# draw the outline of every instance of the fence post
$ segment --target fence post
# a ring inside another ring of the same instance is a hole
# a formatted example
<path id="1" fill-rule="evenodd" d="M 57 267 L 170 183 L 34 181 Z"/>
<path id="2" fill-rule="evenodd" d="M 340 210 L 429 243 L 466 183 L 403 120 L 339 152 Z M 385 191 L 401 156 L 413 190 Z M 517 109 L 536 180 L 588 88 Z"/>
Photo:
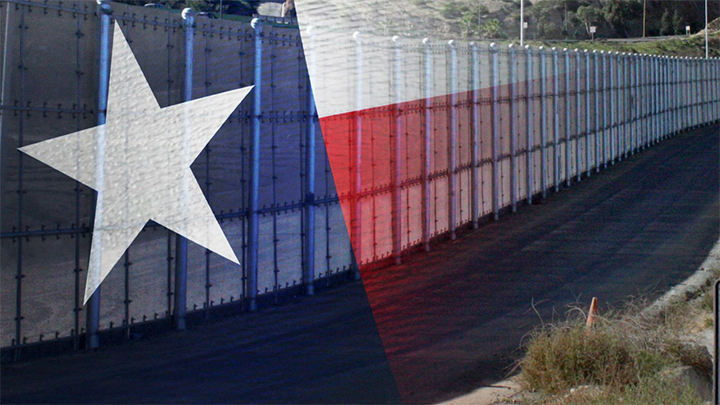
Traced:
<path id="1" fill-rule="evenodd" d="M 610 52 L 608 56 L 609 60 L 609 91 L 610 95 L 609 106 L 610 110 L 609 147 L 609 154 L 608 158 L 612 166 L 615 162 L 615 155 L 617 131 L 616 112 L 617 107 L 616 102 L 617 89 L 616 88 L 616 80 L 615 75 L 617 71 L 614 61 L 616 61 L 617 53 Z"/>
<path id="2" fill-rule="evenodd" d="M 534 177 L 533 168 L 533 131 L 533 83 L 532 48 L 528 45 L 525 46 L 526 52 L 526 134 L 527 140 L 526 163 L 527 186 L 526 188 L 528 205 L 532 205 L 532 201 L 534 189 L 533 184 Z"/>
<path id="3" fill-rule="evenodd" d="M 694 58 L 688 57 L 686 61 L 686 81 L 685 88 L 687 97 L 688 111 L 688 122 L 687 129 L 691 129 L 696 124 L 695 115 L 695 95 L 694 82 L 693 78 L 695 73 L 693 67 L 694 62 Z"/>
<path id="4" fill-rule="evenodd" d="M 572 172 L 571 149 L 571 140 L 570 101 L 570 58 L 568 49 L 564 47 L 565 79 L 565 93 L 564 97 L 565 103 L 565 160 L 565 172 L 566 186 L 571 187 Z"/>
<path id="5" fill-rule="evenodd" d="M 394 61 L 395 107 L 394 111 L 395 115 L 395 123 L 393 133 L 394 137 L 392 146 L 393 156 L 392 191 L 392 232 L 393 248 L 392 253 L 395 264 L 401 264 L 402 240 L 402 169 L 402 123 L 401 118 L 402 110 L 401 106 L 402 98 L 402 50 L 399 36 L 392 37 L 394 52 Z"/>
<path id="6" fill-rule="evenodd" d="M 186 317 L 187 281 L 188 240 L 180 235 L 176 233 L 175 266 L 175 275 L 173 317 L 173 325 L 176 330 L 184 330 L 186 327 L 185 315 Z M 184 91 L 183 96 L 184 101 L 188 101 L 192 100 L 193 81 L 194 39 L 194 20 L 195 12 L 189 8 L 185 8 L 182 13 L 185 29 Z"/>
<path id="7" fill-rule="evenodd" d="M 306 134 L 305 147 L 306 156 L 305 163 L 305 194 L 304 209 L 305 213 L 304 230 L 304 236 L 305 240 L 304 247 L 303 273 L 302 275 L 305 291 L 307 295 L 314 295 L 315 261 L 315 229 L 316 225 L 315 214 L 315 203 L 316 129 L 317 112 L 314 100 L 314 95 L 311 84 L 307 89 L 308 95 L 308 125 Z M 310 78 L 314 78 L 316 73 L 315 30 L 310 26 L 308 31 L 309 37 L 310 59 L 308 62 L 308 74 Z"/>
<path id="8" fill-rule="evenodd" d="M 591 158 L 590 135 L 591 131 L 590 126 L 590 71 L 590 54 L 588 50 L 584 50 L 585 60 L 585 149 L 586 171 L 586 176 L 591 177 Z"/>
<path id="9" fill-rule="evenodd" d="M 655 106 L 654 77 L 654 61 L 652 55 L 646 55 L 647 63 L 647 86 L 648 104 L 647 102 L 648 110 L 647 114 L 648 120 L 648 143 L 650 147 L 655 144 L 655 124 L 654 117 L 656 104 Z"/>
<path id="10" fill-rule="evenodd" d="M 687 130 L 691 129 L 695 124 L 695 101 L 693 87 L 694 83 L 692 79 L 694 74 L 693 65 L 693 58 L 687 57 L 685 65 L 686 65 L 685 80 L 685 91 L 687 99 L 687 106 L 688 117 Z"/>
<path id="11" fill-rule="evenodd" d="M 631 53 L 628 57 L 629 73 L 628 77 L 629 83 L 629 90 L 631 114 L 630 113 L 629 128 L 630 132 L 629 141 L 629 154 L 633 156 L 636 146 L 636 133 L 637 111 L 637 105 L 639 101 L 637 97 L 636 90 L 635 64 L 636 58 Z"/>
<path id="12" fill-rule="evenodd" d="M 106 121 L 106 115 L 108 94 L 109 78 L 110 38 L 110 27 L 112 10 L 109 1 L 102 1 L 98 1 L 101 27 L 100 28 L 100 56 L 99 79 L 98 102 L 98 125 L 104 125 Z M 98 336 L 100 317 L 100 299 L 101 291 L 99 286 L 86 302 L 86 340 L 85 344 L 87 349 L 97 349 L 99 346 L 99 336 Z M 104 131 L 102 132 L 100 142 L 104 144 Z M 18 334 L 19 336 L 19 320 L 22 318 L 18 318 Z M 18 335 L 18 344 L 21 343 Z"/>
<path id="13" fill-rule="evenodd" d="M 608 78 L 607 60 L 608 54 L 601 50 L 602 68 L 602 87 L 603 109 L 603 126 L 602 142 L 603 168 L 607 168 L 608 160 L 608 147 L 607 149 L 608 141 L 608 86 L 607 88 L 608 81 L 607 76 Z"/>
<path id="14" fill-rule="evenodd" d="M 425 46 L 425 92 L 424 125 L 424 144 L 422 180 L 422 189 L 423 199 L 422 218 L 423 224 L 422 228 L 425 251 L 430 251 L 430 221 L 431 193 L 430 180 L 432 149 L 432 91 L 432 57 L 430 39 L 426 38 L 422 41 Z"/>
<path id="15" fill-rule="evenodd" d="M 517 110 L 517 82 L 516 55 L 515 46 L 510 43 L 508 56 L 509 68 L 510 102 L 510 133 L 511 139 L 510 154 L 511 196 L 511 211 L 516 213 L 517 207 L 518 183 L 517 156 L 518 139 Z"/>
<path id="16" fill-rule="evenodd" d="M 594 136 L 595 156 L 595 168 L 596 172 L 600 172 L 600 99 L 599 74 L 599 58 L 600 54 L 597 50 L 593 50 L 594 86 L 594 116 L 595 132 Z"/>
<path id="17" fill-rule="evenodd" d="M 678 129 L 678 133 L 682 132 L 685 128 L 687 116 L 685 109 L 686 104 L 688 100 L 685 98 L 684 87 L 685 74 L 686 74 L 684 67 L 685 62 L 683 57 L 678 57 L 676 62 L 677 64 L 677 87 L 676 91 L 677 103 Z"/>
<path id="18" fill-rule="evenodd" d="M 638 56 L 638 67 L 637 71 L 638 77 L 638 93 L 639 119 L 638 132 L 639 150 L 644 150 L 646 146 L 646 138 L 647 134 L 646 123 L 646 107 L 648 102 L 646 93 L 645 92 L 645 76 L 646 74 L 645 57 L 643 53 Z"/>
<path id="19" fill-rule="evenodd" d="M 450 235 L 451 240 L 456 239 L 456 219 L 457 203 L 456 198 L 457 194 L 456 185 L 456 169 L 457 129 L 457 77 L 457 52 L 454 40 L 449 40 L 448 45 L 450 52 L 450 61 L 451 65 L 450 78 L 450 103 L 449 107 L 450 117 L 450 138 L 448 154 L 448 185 L 449 191 L 448 195 L 449 203 L 449 211 L 448 215 Z"/>
<path id="20" fill-rule="evenodd" d="M 720 58 L 714 58 L 712 63 L 713 63 L 713 83 L 711 87 L 714 89 L 714 119 L 719 121 L 720 117 Z"/>
<path id="21" fill-rule="evenodd" d="M 682 104 L 683 106 L 682 97 L 682 84 L 681 86 L 682 72 L 681 67 L 682 61 L 682 57 L 674 57 L 674 89 L 673 94 L 674 98 L 675 120 L 675 133 L 678 134 L 682 131 Z"/>
<path id="22" fill-rule="evenodd" d="M 618 64 L 620 75 L 622 80 L 618 79 L 621 84 L 619 92 L 619 106 L 620 118 L 619 116 L 621 133 L 620 137 L 618 159 L 620 161 L 626 157 L 627 137 L 627 112 L 629 106 L 627 92 L 628 94 L 628 85 L 626 53 L 623 52 L 619 57 Z"/>
<path id="23" fill-rule="evenodd" d="M 675 92 L 675 57 L 669 57 L 668 62 L 668 99 L 669 121 L 669 133 L 670 135 L 674 134 L 676 129 L 675 116 L 675 101 L 676 101 L 674 96 Z"/>
<path id="24" fill-rule="evenodd" d="M 359 270 L 362 260 L 362 209 L 361 205 L 362 183 L 362 158 L 363 136 L 363 118 L 362 114 L 363 106 L 363 60 L 362 37 L 360 31 L 353 32 L 353 38 L 356 43 L 356 57 L 355 80 L 356 95 L 355 104 L 355 145 L 353 167 L 354 171 L 353 192 L 353 210 L 352 219 L 354 222 L 352 228 L 354 244 L 353 243 L 354 256 L 356 261 L 355 270 L 355 278 L 360 280 L 360 274 Z M 314 50 L 314 34 L 312 37 L 313 48 Z M 312 57 L 315 58 L 315 52 L 313 51 Z M 313 100 L 313 108 L 316 108 Z M 315 74 L 314 67 L 313 74 Z"/>
<path id="25" fill-rule="evenodd" d="M 471 213 L 473 229 L 478 229 L 479 225 L 478 221 L 479 217 L 480 207 L 479 196 L 480 192 L 479 159 L 479 139 L 480 135 L 479 116 L 479 90 L 480 86 L 479 75 L 479 62 L 477 45 L 473 42 L 471 43 L 472 83 L 472 139 L 471 162 L 472 166 L 471 177 L 471 191 L 472 195 L 471 200 Z"/>
<path id="26" fill-rule="evenodd" d="M 499 206 L 500 202 L 499 198 L 500 178 L 499 155 L 500 140 L 499 137 L 500 130 L 498 97 L 499 87 L 498 56 L 498 49 L 495 43 L 490 43 L 490 51 L 492 67 L 491 71 L 492 77 L 491 81 L 492 85 L 492 134 L 493 138 L 492 147 L 493 173 L 493 214 L 495 220 L 499 220 Z"/>
<path id="27" fill-rule="evenodd" d="M 262 39 L 263 25 L 260 19 L 254 18 L 251 23 L 254 33 L 255 62 L 254 67 L 254 88 L 253 137 L 250 150 L 250 161 L 251 171 L 249 189 L 249 196 L 248 213 L 249 217 L 248 234 L 247 297 L 249 311 L 253 312 L 257 310 L 258 257 L 259 233 L 259 217 L 258 213 L 259 195 L 260 150 L 262 117 Z"/>
<path id="28" fill-rule="evenodd" d="M 664 113 L 663 130 L 663 134 L 664 138 L 668 138 L 670 131 L 670 117 L 669 108 L 670 100 L 669 96 L 670 92 L 669 75 L 669 56 L 664 56 L 662 60 L 663 70 L 663 89 L 662 93 L 663 97 L 663 109 Z"/>
<path id="29" fill-rule="evenodd" d="M 650 71 L 651 75 L 652 113 L 652 125 L 651 129 L 652 133 L 653 144 L 657 144 L 658 140 L 658 113 L 659 109 L 658 90 L 658 78 L 657 57 L 653 56 L 650 56 L 651 66 Z"/>
<path id="30" fill-rule="evenodd" d="M 665 62 L 666 58 L 665 56 L 661 56 L 658 61 L 659 65 L 659 69 L 660 79 L 659 83 L 660 105 L 660 139 L 663 140 L 665 139 L 666 131 L 666 120 L 667 116 L 666 111 L 667 90 L 666 85 L 666 66 Z"/>
<path id="31" fill-rule="evenodd" d="M 560 125 L 559 120 L 560 116 L 559 101 L 559 77 L 560 73 L 559 70 L 558 51 L 556 47 L 552 47 L 553 59 L 553 125 L 554 123 L 553 134 L 554 172 L 554 182 L 555 192 L 559 192 L 560 182 L 560 169 L 559 146 L 559 141 Z"/>
<path id="32" fill-rule="evenodd" d="M 698 62 L 699 71 L 698 73 L 700 104 L 700 115 L 701 125 L 704 126 L 707 121 L 706 118 L 706 84 L 705 75 L 706 71 L 705 66 L 706 66 L 705 59 L 699 59 Z"/>
<path id="33" fill-rule="evenodd" d="M 682 132 L 682 100 L 681 69 L 682 59 L 679 57 L 674 57 L 674 77 L 675 81 L 674 86 L 675 88 L 673 93 L 674 97 L 675 121 L 675 130 L 676 134 Z"/>
<path id="34" fill-rule="evenodd" d="M 575 150 L 576 172 L 577 182 L 581 181 L 582 172 L 581 165 L 582 161 L 581 146 L 582 122 L 581 115 L 581 74 L 580 53 L 578 48 L 574 49 L 575 59 L 575 82 L 576 80 L 575 88 L 576 92 L 575 96 L 576 106 L 575 116 L 576 122 L 576 133 Z"/>
<path id="35" fill-rule="evenodd" d="M 677 88 L 676 95 L 678 99 L 678 105 L 677 103 L 678 113 L 678 119 L 679 131 L 677 132 L 682 132 L 685 128 L 687 120 L 687 115 L 685 109 L 687 105 L 688 100 L 686 99 L 685 88 L 686 71 L 685 68 L 685 58 L 681 57 L 678 57 L 677 64 L 677 71 L 678 69 L 677 78 Z"/>
<path id="36" fill-rule="evenodd" d="M 540 76 L 540 106 L 541 110 L 540 117 L 541 123 L 540 127 L 541 147 L 541 181 L 542 197 L 543 199 L 547 197 L 547 190 L 548 186 L 547 181 L 547 79 L 546 56 L 546 52 L 545 48 L 541 46 L 539 50 Z"/>

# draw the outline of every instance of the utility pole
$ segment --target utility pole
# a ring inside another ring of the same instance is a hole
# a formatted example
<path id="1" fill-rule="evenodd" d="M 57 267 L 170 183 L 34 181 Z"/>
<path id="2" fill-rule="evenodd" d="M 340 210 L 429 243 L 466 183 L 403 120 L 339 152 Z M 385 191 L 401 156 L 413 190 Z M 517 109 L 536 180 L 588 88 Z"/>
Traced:
<path id="1" fill-rule="evenodd" d="M 567 4 L 568 0 L 565 0 L 564 3 L 564 23 L 565 39 L 568 39 L 568 11 Z"/>
<path id="2" fill-rule="evenodd" d="M 524 0 L 520 0 L 520 47 L 522 47 L 524 42 Z M 707 16 L 707 11 L 706 13 L 706 18 Z"/>
<path id="3" fill-rule="evenodd" d="M 643 38 L 647 37 L 646 36 L 646 6 L 647 0 L 643 0 Z"/>
<path id="4" fill-rule="evenodd" d="M 709 32 L 708 8 L 708 0 L 705 0 L 705 53 L 705 58 L 708 59 L 709 57 L 709 42 L 708 38 Z"/>

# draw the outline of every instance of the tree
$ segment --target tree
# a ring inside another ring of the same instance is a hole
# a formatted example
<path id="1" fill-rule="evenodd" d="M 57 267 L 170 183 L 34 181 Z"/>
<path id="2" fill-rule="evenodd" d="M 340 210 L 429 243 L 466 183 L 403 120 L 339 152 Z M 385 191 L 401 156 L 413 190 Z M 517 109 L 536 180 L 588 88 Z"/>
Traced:
<path id="1" fill-rule="evenodd" d="M 536 24 L 537 29 L 540 36 L 547 39 L 558 39 L 562 37 L 562 32 L 561 23 L 564 19 L 564 2 L 560 2 L 551 0 L 542 0 L 535 3 L 530 12 Z"/>
<path id="2" fill-rule="evenodd" d="M 666 7 L 661 18 L 661 23 L 660 34 L 663 35 L 671 35 L 673 32 L 672 19 L 669 11 Z"/>
<path id="3" fill-rule="evenodd" d="M 597 8 L 593 6 L 580 6 L 577 10 L 576 15 L 579 20 L 584 24 L 586 32 L 589 37 L 590 33 L 590 26 L 599 24 L 603 17 L 602 12 Z"/>
<path id="4" fill-rule="evenodd" d="M 636 31 L 638 26 L 643 26 L 637 23 L 642 19 L 642 3 L 638 0 L 607 0 L 604 5 L 603 12 L 605 19 L 612 27 L 617 35 L 623 37 L 627 37 L 633 27 Z"/>
<path id="5" fill-rule="evenodd" d="M 680 35 L 684 33 L 684 29 L 682 17 L 680 15 L 677 9 L 674 10 L 672 21 L 674 34 L 679 35 Z"/>
<path id="6" fill-rule="evenodd" d="M 497 38 L 500 32 L 501 26 L 500 21 L 496 19 L 490 19 L 483 24 L 480 29 L 484 37 L 489 38 Z"/>

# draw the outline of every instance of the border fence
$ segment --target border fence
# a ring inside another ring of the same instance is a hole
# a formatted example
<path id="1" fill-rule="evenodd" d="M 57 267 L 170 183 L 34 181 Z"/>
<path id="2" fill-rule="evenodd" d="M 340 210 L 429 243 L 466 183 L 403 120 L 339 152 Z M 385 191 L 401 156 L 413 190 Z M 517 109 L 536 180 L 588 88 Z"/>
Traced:
<path id="1" fill-rule="evenodd" d="M 111 330 L 129 337 L 142 325 L 170 320 L 182 295 L 186 297 L 188 312 L 208 317 L 210 308 L 230 304 L 250 310 L 258 296 L 273 303 L 286 291 L 297 291 L 325 278 L 329 284 L 336 274 L 353 273 L 352 255 L 323 142 L 314 117 L 301 40 L 296 26 L 279 22 L 248 23 L 196 17 L 195 21 L 167 11 L 109 3 L 110 8 L 86 1 L 12 1 L 0 1 L 0 24 L 3 28 L 2 137 L 2 346 L 19 348 L 55 339 L 83 347 L 86 331 Z M 182 265 L 174 234 L 150 222 L 102 284 L 97 314 L 82 302 L 92 226 L 95 192 L 17 151 L 19 147 L 98 125 L 101 38 L 103 23 L 120 25 L 161 107 L 199 97 L 256 84 L 252 94 L 241 104 L 191 167 L 241 262 L 240 267 L 190 243 Z M 178 267 L 186 267 L 186 292 L 176 291 Z"/>
<path id="2" fill-rule="evenodd" d="M 314 284 L 337 274 L 359 277 L 358 266 L 383 263 L 421 245 L 428 249 L 434 237 L 453 237 L 461 226 L 477 226 L 482 218 L 498 218 L 500 213 L 577 181 L 679 131 L 720 119 L 720 60 L 712 60 L 490 46 L 477 44 L 348 39 L 341 52 L 324 61 L 315 48 L 304 49 L 298 27 L 284 23 L 211 20 L 113 3 L 103 8 L 86 1 L 9 0 L 0 2 L 3 54 L 1 143 L 2 247 L 0 279 L 2 283 L 0 347 L 18 349 L 50 340 L 68 342 L 78 349 L 100 331 L 117 331 L 128 339 L 139 325 L 162 324 L 185 313 L 207 317 L 211 308 L 231 305 L 254 311 L 258 298 L 277 302 L 285 291 L 312 293 Z M 103 107 L 99 91 L 103 24 L 120 24 L 161 107 L 196 98 L 254 84 L 254 93 L 243 102 L 193 165 L 194 172 L 240 261 L 239 267 L 195 245 L 178 243 L 173 233 L 149 223 L 105 281 L 94 308 L 81 306 L 95 197 L 89 189 L 17 151 L 19 147 L 95 126 Z M 367 108 L 360 102 L 352 113 L 317 117 L 313 96 L 320 106 L 334 103 L 334 97 L 352 106 L 358 98 L 390 100 Z M 349 88 L 347 92 L 329 91 L 322 72 L 334 57 Z M 314 94 L 310 93 L 306 54 L 311 60 Z"/>
<path id="3" fill-rule="evenodd" d="M 520 204 L 532 204 L 534 199 L 569 186 L 676 133 L 720 119 L 720 59 L 655 56 L 612 52 L 507 46 L 456 41 L 442 42 L 415 39 L 347 37 L 344 42 L 332 32 L 328 35 L 316 34 L 334 52 L 319 64 L 313 86 L 318 104 L 330 112 L 319 118 L 356 258 L 364 265 L 388 258 L 398 264 L 405 251 L 421 245 L 427 250 L 435 237 L 454 237 L 459 227 L 477 227 L 482 217 L 498 219 L 503 210 L 515 211 Z M 347 58 L 349 69 L 339 73 L 333 65 L 333 58 Z M 347 94 L 330 91 L 340 83 L 349 83 Z"/>

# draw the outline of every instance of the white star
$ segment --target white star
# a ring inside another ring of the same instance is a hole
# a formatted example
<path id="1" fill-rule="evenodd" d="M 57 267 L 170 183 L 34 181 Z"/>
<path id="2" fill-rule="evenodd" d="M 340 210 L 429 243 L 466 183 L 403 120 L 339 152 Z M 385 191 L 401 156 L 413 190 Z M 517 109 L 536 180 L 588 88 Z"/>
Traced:
<path id="1" fill-rule="evenodd" d="M 85 292 L 85 303 L 99 286 L 147 222 L 151 220 L 236 263 L 237 259 L 189 167 L 225 121 L 253 87 L 246 87 L 164 108 L 160 108 L 120 28 L 115 24 L 106 124 L 21 148 L 23 152 L 96 190 L 98 194 L 95 215 L 93 236 Z"/>

